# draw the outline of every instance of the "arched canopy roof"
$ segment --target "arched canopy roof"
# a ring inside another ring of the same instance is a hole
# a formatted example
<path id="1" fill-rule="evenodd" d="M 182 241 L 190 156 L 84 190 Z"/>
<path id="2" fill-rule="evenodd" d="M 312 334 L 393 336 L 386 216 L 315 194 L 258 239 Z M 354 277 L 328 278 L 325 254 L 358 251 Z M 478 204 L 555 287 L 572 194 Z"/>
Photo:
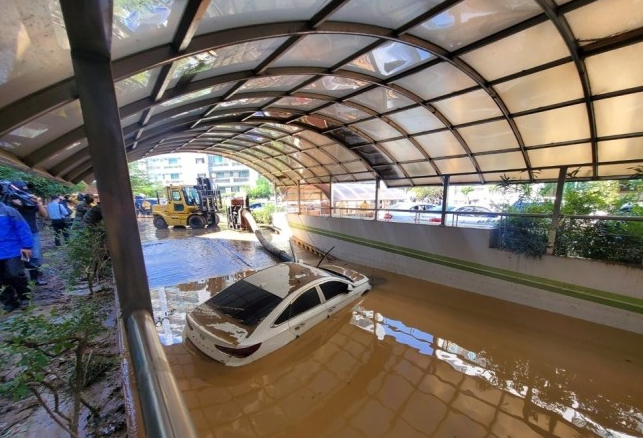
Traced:
<path id="1" fill-rule="evenodd" d="M 115 89 L 128 161 L 166 153 L 201 152 L 225 156 L 247 165 L 281 186 L 381 179 L 389 187 L 442 184 L 445 176 L 455 184 L 491 183 L 509 179 L 517 181 L 556 180 L 560 166 L 570 167 L 574 179 L 628 178 L 643 168 L 643 3 L 639 0 L 152 0 L 114 0 L 111 57 Z M 83 16 L 63 15 L 57 0 L 6 0 L 2 2 L 0 58 L 0 163 L 27 168 L 70 182 L 93 179 L 93 171 L 65 26 L 69 20 L 83 20 Z"/>

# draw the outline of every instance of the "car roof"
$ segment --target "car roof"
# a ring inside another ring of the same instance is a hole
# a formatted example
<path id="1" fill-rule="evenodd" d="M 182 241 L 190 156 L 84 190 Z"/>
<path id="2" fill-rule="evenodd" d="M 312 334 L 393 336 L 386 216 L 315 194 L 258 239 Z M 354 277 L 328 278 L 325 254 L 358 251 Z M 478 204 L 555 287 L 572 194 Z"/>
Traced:
<path id="1" fill-rule="evenodd" d="M 257 272 L 245 278 L 246 281 L 278 296 L 283 299 L 301 287 L 321 279 L 328 278 L 336 278 L 336 276 L 319 268 L 295 262 L 287 262 L 278 264 Z"/>

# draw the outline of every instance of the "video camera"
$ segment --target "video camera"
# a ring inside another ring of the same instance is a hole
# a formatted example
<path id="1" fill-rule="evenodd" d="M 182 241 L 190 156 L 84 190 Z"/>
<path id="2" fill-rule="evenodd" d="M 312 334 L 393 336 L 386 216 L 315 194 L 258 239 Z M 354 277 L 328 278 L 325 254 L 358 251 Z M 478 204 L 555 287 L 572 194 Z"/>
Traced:
<path id="1" fill-rule="evenodd" d="M 19 189 L 8 181 L 0 181 L 0 200 L 7 205 L 12 206 L 12 200 L 18 199 L 22 202 L 24 206 L 29 207 L 33 207 L 37 206 L 37 202 L 32 195 L 23 191 Z"/>

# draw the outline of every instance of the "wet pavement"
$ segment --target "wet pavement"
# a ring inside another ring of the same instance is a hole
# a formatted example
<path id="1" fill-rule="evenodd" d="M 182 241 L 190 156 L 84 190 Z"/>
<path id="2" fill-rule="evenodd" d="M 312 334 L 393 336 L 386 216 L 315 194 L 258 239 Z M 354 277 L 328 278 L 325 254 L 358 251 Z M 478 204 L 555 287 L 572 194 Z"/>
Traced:
<path id="1" fill-rule="evenodd" d="M 261 248 L 252 233 L 225 230 L 166 230 L 159 232 L 140 219 L 142 241 L 159 335 L 201 438 L 252 437 L 445 437 L 511 437 L 518 438 L 541 437 L 643 437 L 643 336 L 529 308 L 374 269 L 337 261 L 369 275 L 374 288 L 353 308 L 345 309 L 278 351 L 246 367 L 230 368 L 213 361 L 180 338 L 186 312 L 229 284 L 261 268 L 278 262 Z"/>

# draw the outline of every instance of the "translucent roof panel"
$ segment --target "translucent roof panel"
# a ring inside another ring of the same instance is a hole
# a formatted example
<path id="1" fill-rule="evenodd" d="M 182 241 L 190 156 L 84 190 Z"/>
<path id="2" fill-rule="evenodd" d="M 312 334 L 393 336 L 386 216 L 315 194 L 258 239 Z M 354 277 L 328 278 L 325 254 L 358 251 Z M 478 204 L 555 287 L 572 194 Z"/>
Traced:
<path id="1" fill-rule="evenodd" d="M 442 174 L 472 173 L 475 173 L 476 171 L 471 159 L 467 157 L 463 157 L 459 158 L 455 158 L 447 160 L 436 160 L 435 163 L 438 168 Z"/>
<path id="2" fill-rule="evenodd" d="M 461 124 L 469 122 L 482 120 L 500 116 L 501 112 L 497 105 L 489 95 L 484 90 L 479 90 L 468 93 L 443 100 L 438 101 L 433 104 L 452 124 Z"/>
<path id="3" fill-rule="evenodd" d="M 331 146 L 326 146 L 322 148 L 325 152 L 336 160 L 342 162 L 354 160 L 357 158 L 354 153 L 338 145 L 329 145 Z"/>
<path id="4" fill-rule="evenodd" d="M 369 114 L 347 105 L 339 104 L 335 104 L 324 108 L 317 111 L 317 113 L 330 117 L 343 122 L 348 123 L 360 120 L 371 117 Z"/>
<path id="5" fill-rule="evenodd" d="M 427 61 L 434 57 L 431 53 L 408 45 L 394 42 L 387 42 L 379 47 L 359 57 L 344 67 L 345 69 L 375 76 L 379 78 L 386 78 L 403 72 L 419 64 Z"/>
<path id="6" fill-rule="evenodd" d="M 408 133 L 410 134 L 444 128 L 444 125 L 437 117 L 424 107 L 418 107 L 398 112 L 389 115 L 388 118 L 392 120 L 396 123 Z"/>
<path id="7" fill-rule="evenodd" d="M 411 30 L 411 34 L 421 37 L 449 50 L 453 50 L 500 31 L 510 26 L 540 13 L 540 9 L 535 2 L 530 1 L 500 0 L 465 0 L 444 12 Z M 493 20 L 483 20 L 485 16 L 493 16 Z"/>
<path id="8" fill-rule="evenodd" d="M 488 171 L 500 170 L 509 168 L 510 169 L 517 169 L 526 168 L 526 164 L 522 154 L 519 152 L 507 152 L 509 153 L 481 155 L 475 157 L 480 168 L 483 172 Z"/>
<path id="9" fill-rule="evenodd" d="M 639 72 L 643 71 L 643 43 L 636 44 L 587 58 L 586 63 L 593 93 L 600 94 L 636 87 L 641 85 L 641 77 L 635 74 L 624 74 L 624 72 Z"/>
<path id="10" fill-rule="evenodd" d="M 83 125 L 83 119 L 79 101 L 76 100 L 21 126 L 0 137 L 0 149 L 22 157 L 30 154 L 40 147 L 62 136 L 67 132 L 79 127 Z"/>
<path id="11" fill-rule="evenodd" d="M 516 148 L 519 146 L 516 138 L 508 123 L 505 120 L 473 125 L 465 127 L 459 128 L 458 131 L 465 141 L 471 151 L 475 153 L 480 152 L 503 150 Z"/>
<path id="12" fill-rule="evenodd" d="M 583 8 L 572 11 L 565 15 L 568 22 L 574 33 L 581 42 L 585 44 L 613 35 L 622 33 L 643 27 L 643 8 L 638 0 L 613 0 L 611 1 L 600 1 Z"/>
<path id="13" fill-rule="evenodd" d="M 541 107 L 582 98 L 583 90 L 579 75 L 573 63 L 567 63 L 559 66 L 495 85 L 494 87 L 510 111 L 515 113 Z"/>
<path id="14" fill-rule="evenodd" d="M 356 128 L 365 133 L 375 140 L 382 140 L 389 139 L 401 136 L 402 134 L 401 132 L 395 129 L 385 122 L 379 119 L 373 119 L 371 120 L 357 123 L 353 125 Z"/>
<path id="15" fill-rule="evenodd" d="M 600 136 L 605 136 L 621 134 L 629 132 L 643 132 L 643 93 L 636 93 L 627 95 L 596 101 L 595 106 L 598 134 Z"/>
<path id="16" fill-rule="evenodd" d="M 477 70 L 486 80 L 492 80 L 535 67 L 539 65 L 569 56 L 565 43 L 552 23 L 546 22 L 540 25 L 529 28 L 521 32 L 507 37 L 489 45 L 463 55 L 462 59 Z"/>
<path id="17" fill-rule="evenodd" d="M 323 77 L 300 89 L 300 91 L 328 95 L 335 97 L 342 97 L 368 85 L 368 82 L 337 76 L 323 76 Z"/>
<path id="18" fill-rule="evenodd" d="M 598 152 L 600 160 L 605 162 L 616 161 L 631 159 L 643 159 L 643 137 L 638 137 L 636 138 L 628 138 L 616 140 L 598 142 Z"/>
<path id="19" fill-rule="evenodd" d="M 150 96 L 155 85 L 159 74 L 160 68 L 149 70 L 137 74 L 117 82 L 115 85 L 117 99 L 119 106 L 124 106 L 136 101 Z"/>
<path id="20" fill-rule="evenodd" d="M 535 167 L 548 167 L 554 165 L 554 163 L 559 164 L 574 165 L 588 163 L 592 161 L 592 155 L 591 146 L 586 143 L 578 144 L 556 147 L 534 149 L 528 152 L 531 161 L 531 165 Z"/>
<path id="21" fill-rule="evenodd" d="M 283 97 L 269 106 L 291 108 L 302 110 L 311 110 L 325 104 L 326 102 L 321 100 L 305 98 L 306 97 Z"/>
<path id="22" fill-rule="evenodd" d="M 379 87 L 365 92 L 354 97 L 350 100 L 362 105 L 379 113 L 385 113 L 395 109 L 412 105 L 414 102 L 410 99 L 396 92 L 385 88 Z"/>
<path id="23" fill-rule="evenodd" d="M 198 102 L 204 100 L 216 98 L 221 96 L 231 89 L 233 85 L 232 83 L 227 83 L 201 89 L 190 93 L 184 94 L 172 99 L 167 100 L 156 106 L 154 110 L 154 114 L 159 114 L 165 111 L 191 103 Z"/>
<path id="24" fill-rule="evenodd" d="M 252 91 L 256 91 L 260 90 L 265 91 L 288 91 L 313 77 L 306 75 L 285 75 L 283 76 L 270 76 L 253 79 L 251 79 L 246 82 L 239 88 L 238 92 Z"/>
<path id="25" fill-rule="evenodd" d="M 331 19 L 344 22 L 366 23 L 395 29 L 406 23 L 439 4 L 443 0 L 396 0 L 394 3 L 389 0 L 351 0 L 348 4 L 331 15 Z"/>
<path id="26" fill-rule="evenodd" d="M 420 150 L 411 142 L 405 139 L 398 140 L 389 142 L 383 142 L 378 145 L 384 149 L 384 150 L 398 162 L 403 162 L 410 161 L 421 160 L 425 157 Z"/>
<path id="27" fill-rule="evenodd" d="M 412 163 L 402 164 L 401 166 L 409 176 L 414 177 L 418 177 L 430 175 L 435 175 L 436 171 L 429 162 L 425 161 L 423 162 Z"/>
<path id="28" fill-rule="evenodd" d="M 453 184 L 500 181 L 505 175 L 517 181 L 556 181 L 561 165 L 581 168 L 570 179 L 631 178 L 633 168 L 642 167 L 643 109 L 643 8 L 640 0 L 459 0 L 232 0 L 204 2 L 181 0 L 116 0 L 112 12 L 101 9 L 112 2 L 83 2 L 83 8 L 60 8 L 58 1 L 3 1 L 0 57 L 0 159 L 21 169 L 29 168 L 77 183 L 95 177 L 87 133 L 121 126 L 128 160 L 178 150 L 222 155 L 250 163 L 279 186 L 300 182 L 381 180 L 387 185 L 441 184 L 447 175 Z M 75 74 L 70 57 L 79 57 L 87 49 L 110 64 L 112 75 Z M 118 108 L 99 120 L 89 120 L 92 129 L 86 129 L 78 101 L 114 102 L 114 92 Z M 103 20 L 84 20 L 85 15 L 103 16 Z M 110 45 L 101 36 L 112 36 Z"/>
<path id="29" fill-rule="evenodd" d="M 587 114 L 584 105 L 575 105 L 537 113 L 515 118 L 515 120 L 526 146 L 531 146 L 583 139 L 589 138 L 589 128 Z"/>
<path id="30" fill-rule="evenodd" d="M 276 38 L 244 43 L 209 51 L 202 52 L 193 56 L 180 59 L 175 66 L 170 84 L 170 88 L 174 86 L 181 77 L 192 77 L 194 74 L 194 81 L 198 80 L 216 75 L 220 75 L 236 71 L 255 69 L 261 62 L 283 43 L 284 38 Z"/>
<path id="31" fill-rule="evenodd" d="M 3 33 L 0 49 L 0 109 L 27 95 L 71 76 L 73 71 L 70 55 L 70 48 L 58 1 L 51 2 L 42 0 L 35 1 L 11 0 L 3 0 L 0 18 L 0 22 Z"/>
<path id="32" fill-rule="evenodd" d="M 112 31 L 112 58 L 117 59 L 163 44 L 171 42 L 175 33 L 186 6 L 187 2 L 158 2 L 131 0 L 116 0 L 114 4 L 114 25 Z"/>
<path id="33" fill-rule="evenodd" d="M 305 37 L 290 49 L 273 64 L 274 67 L 297 66 L 331 67 L 351 54 L 358 51 L 376 40 L 369 37 L 353 35 L 324 35 L 310 35 Z"/>
<path id="34" fill-rule="evenodd" d="M 433 158 L 438 157 L 456 156 L 466 153 L 461 144 L 457 139 L 450 131 L 443 131 L 435 133 L 413 137 L 423 148 L 428 155 Z"/>
<path id="35" fill-rule="evenodd" d="M 215 1 L 211 2 L 196 34 L 202 34 L 221 30 L 266 23 L 283 21 L 286 16 L 288 20 L 307 20 L 319 10 L 329 0 L 298 0 L 294 1 L 266 0 L 253 1 L 243 0 L 230 0 L 225 2 Z"/>
<path id="36" fill-rule="evenodd" d="M 394 84 L 401 86 L 411 91 L 423 99 L 430 99 L 475 86 L 476 84 L 474 80 L 451 64 L 442 62 L 419 72 L 394 81 Z"/>

